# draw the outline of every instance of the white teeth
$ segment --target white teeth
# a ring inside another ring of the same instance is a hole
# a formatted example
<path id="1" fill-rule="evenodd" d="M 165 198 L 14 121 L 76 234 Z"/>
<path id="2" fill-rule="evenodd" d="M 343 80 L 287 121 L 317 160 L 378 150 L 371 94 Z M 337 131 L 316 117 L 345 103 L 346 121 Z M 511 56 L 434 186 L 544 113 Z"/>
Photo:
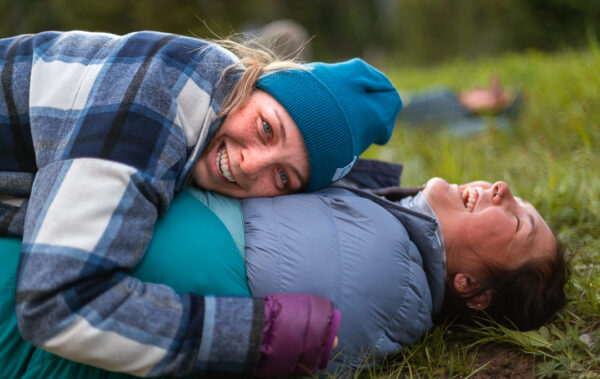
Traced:
<path id="1" fill-rule="evenodd" d="M 478 193 L 477 191 L 473 189 L 465 188 L 463 191 L 462 195 L 463 201 L 465 204 L 465 208 L 470 212 L 472 212 L 478 197 Z"/>
<path id="2" fill-rule="evenodd" d="M 227 152 L 224 143 L 219 149 L 217 153 L 217 166 L 222 175 L 226 178 L 229 182 L 236 183 L 236 182 L 231 173 L 229 167 L 229 160 Z"/>

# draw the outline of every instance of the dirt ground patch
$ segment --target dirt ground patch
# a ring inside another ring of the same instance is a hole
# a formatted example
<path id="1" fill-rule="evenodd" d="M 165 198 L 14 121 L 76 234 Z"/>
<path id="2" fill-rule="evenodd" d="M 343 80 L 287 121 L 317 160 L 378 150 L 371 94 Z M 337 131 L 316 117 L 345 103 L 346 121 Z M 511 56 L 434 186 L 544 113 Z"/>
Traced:
<path id="1" fill-rule="evenodd" d="M 535 360 L 530 357 L 521 355 L 511 351 L 503 345 L 493 345 L 482 346 L 478 351 L 476 360 L 475 369 L 485 365 L 485 367 L 470 378 L 482 379 L 493 378 L 534 378 Z"/>

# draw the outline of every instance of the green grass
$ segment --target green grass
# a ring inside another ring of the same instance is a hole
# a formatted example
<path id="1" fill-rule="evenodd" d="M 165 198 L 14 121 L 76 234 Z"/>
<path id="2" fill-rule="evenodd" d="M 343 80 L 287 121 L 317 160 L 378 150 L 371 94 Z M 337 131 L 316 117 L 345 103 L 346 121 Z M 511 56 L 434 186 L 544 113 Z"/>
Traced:
<path id="1" fill-rule="evenodd" d="M 489 181 L 504 180 L 509 184 L 513 192 L 531 202 L 559 235 L 565 246 L 572 268 L 572 276 L 567 288 L 569 303 L 556 320 L 536 331 L 521 333 L 489 326 L 456 331 L 443 326 L 435 328 L 424 339 L 405 349 L 401 355 L 382 366 L 362 374 L 373 377 L 476 377 L 490 368 L 488 362 L 479 355 L 480 349 L 489 345 L 531 359 L 534 375 L 541 377 L 600 377 L 600 52 L 593 43 L 590 50 L 549 55 L 533 52 L 520 55 L 509 55 L 481 61 L 460 60 L 432 68 L 390 67 L 384 70 L 403 94 L 433 85 L 444 85 L 456 90 L 486 85 L 490 74 L 498 75 L 506 87 L 520 89 L 526 97 L 526 104 L 518 119 L 509 129 L 495 128 L 492 119 L 486 132 L 467 137 L 455 137 L 445 132 L 412 128 L 399 124 L 390 143 L 383 147 L 373 147 L 366 153 L 367 157 L 405 163 L 402 185 L 412 186 L 421 184 L 434 175 L 459 183 L 481 178 Z"/>

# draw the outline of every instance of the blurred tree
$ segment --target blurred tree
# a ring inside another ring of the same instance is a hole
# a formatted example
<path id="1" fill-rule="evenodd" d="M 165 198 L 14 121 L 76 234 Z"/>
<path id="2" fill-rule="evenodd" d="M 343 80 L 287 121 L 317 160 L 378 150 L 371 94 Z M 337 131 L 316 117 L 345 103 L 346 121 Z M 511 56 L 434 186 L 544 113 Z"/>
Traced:
<path id="1" fill-rule="evenodd" d="M 561 48 L 581 48 L 588 44 L 588 30 L 594 30 L 600 26 L 600 1 L 583 0 L 401 0 L 399 4 L 399 27 L 401 31 L 399 41 L 401 48 L 395 51 L 402 57 L 417 62 L 433 62 L 458 55 L 473 56 L 495 54 L 508 50 L 517 51 L 527 49 L 553 50 Z"/>
<path id="2" fill-rule="evenodd" d="M 203 37 L 226 36 L 234 32 L 258 27 L 278 19 L 291 19 L 303 24 L 312 38 L 313 57 L 318 60 L 344 59 L 353 56 L 362 56 L 375 64 L 392 59 L 397 62 L 428 63 L 459 56 L 474 56 L 496 54 L 505 50 L 576 48 L 584 47 L 600 25 L 600 0 L 302 0 L 102 0 L 0 0 L 0 37 L 52 29 L 57 30 L 79 29 L 111 32 L 121 34 L 136 30 L 149 29 Z"/>

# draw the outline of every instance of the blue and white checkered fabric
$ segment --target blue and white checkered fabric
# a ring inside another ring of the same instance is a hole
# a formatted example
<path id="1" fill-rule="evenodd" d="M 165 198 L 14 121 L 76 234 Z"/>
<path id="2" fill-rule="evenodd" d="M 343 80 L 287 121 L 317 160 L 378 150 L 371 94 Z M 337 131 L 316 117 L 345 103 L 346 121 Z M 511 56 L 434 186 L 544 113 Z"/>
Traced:
<path id="1" fill-rule="evenodd" d="M 24 235 L 16 297 L 17 316 L 23 337 L 37 345 L 72 360 L 138 375 L 187 374 L 216 370 L 251 372 L 258 356 L 262 323 L 262 301 L 239 298 L 200 297 L 189 294 L 179 295 L 166 286 L 142 283 L 124 273 L 141 259 L 149 242 L 156 218 L 166 210 L 173 194 L 183 188 L 195 161 L 220 124 L 217 116 L 229 83 L 219 83 L 223 69 L 237 59 L 225 50 L 202 40 L 153 32 L 139 32 L 123 36 L 81 32 L 49 32 L 0 40 L 0 66 L 2 91 L 0 103 L 0 235 Z"/>

